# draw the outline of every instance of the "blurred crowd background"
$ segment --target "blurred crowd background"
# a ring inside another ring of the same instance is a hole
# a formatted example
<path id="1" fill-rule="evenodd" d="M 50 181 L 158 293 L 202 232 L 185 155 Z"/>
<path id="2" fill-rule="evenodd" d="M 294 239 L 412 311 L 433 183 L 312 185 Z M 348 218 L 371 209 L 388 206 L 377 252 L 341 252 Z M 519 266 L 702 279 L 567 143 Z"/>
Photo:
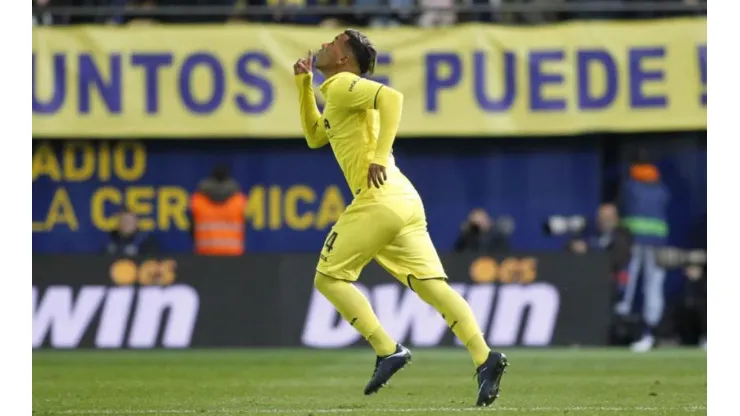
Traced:
<path id="1" fill-rule="evenodd" d="M 545 24 L 577 19 L 641 19 L 701 15 L 706 11 L 706 0 L 325 0 L 34 0 L 34 24 L 90 24 L 203 23 L 248 22 L 257 23 L 280 23 L 336 27 L 349 24 L 376 27 L 411 25 L 426 27 L 446 26 L 467 22 L 480 22 L 510 24 Z"/>
<path id="2" fill-rule="evenodd" d="M 399 165 L 418 186 L 427 207 L 432 235 L 441 252 L 489 254 L 555 251 L 575 256 L 604 251 L 610 257 L 610 280 L 614 286 L 612 343 L 646 352 L 658 343 L 692 343 L 706 348 L 706 130 L 650 128 L 643 131 L 577 132 L 524 138 L 513 135 L 490 137 L 402 137 L 395 147 Z M 123 151 L 127 164 L 143 151 L 147 171 L 103 190 L 104 175 L 97 171 L 80 179 L 66 178 L 69 203 L 77 212 L 73 223 L 59 194 L 59 183 L 65 181 L 66 163 L 83 166 L 86 152 L 92 152 L 93 164 L 115 157 L 116 147 L 101 137 L 78 144 L 73 136 L 34 135 L 34 253 L 106 253 L 117 256 L 139 256 L 193 252 L 203 255 L 240 255 L 246 252 L 317 252 L 336 212 L 352 200 L 327 151 L 318 156 L 305 149 L 298 132 L 287 140 L 253 140 L 260 137 L 209 138 L 139 137 Z M 498 25 L 554 25 L 565 21 L 664 20 L 680 17 L 703 19 L 707 4 L 698 0 L 276 0 L 33 0 L 33 23 L 39 26 L 68 25 L 246 24 L 267 23 L 330 27 L 450 26 L 470 22 Z M 186 190 L 187 219 L 162 213 L 162 199 L 179 196 L 177 188 Z M 312 217 L 286 210 L 303 200 Z M 107 198 L 110 214 L 96 213 L 96 202 Z M 141 194 L 156 207 L 141 209 Z M 93 220 L 87 223 L 83 218 L 88 211 Z M 130 197 L 136 186 L 140 196 Z"/>

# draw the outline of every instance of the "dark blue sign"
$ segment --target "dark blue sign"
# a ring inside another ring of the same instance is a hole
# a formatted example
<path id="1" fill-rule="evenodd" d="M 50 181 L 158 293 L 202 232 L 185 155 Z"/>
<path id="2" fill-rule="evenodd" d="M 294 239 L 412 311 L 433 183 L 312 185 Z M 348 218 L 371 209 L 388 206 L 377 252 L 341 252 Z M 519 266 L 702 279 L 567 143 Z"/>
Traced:
<path id="1" fill-rule="evenodd" d="M 189 141 L 183 140 L 129 141 L 33 141 L 33 252 L 101 252 L 108 239 L 108 232 L 116 227 L 115 213 L 125 207 L 140 215 L 142 229 L 152 233 L 165 252 L 191 252 L 192 245 L 188 230 L 188 212 L 189 198 L 196 185 L 218 163 L 227 162 L 248 196 L 247 218 L 248 222 L 247 249 L 253 252 L 315 252 L 320 249 L 328 230 L 351 200 L 351 194 L 329 148 L 312 151 L 299 141 Z M 442 141 L 398 140 L 395 153 L 399 166 L 414 183 L 424 199 L 431 235 L 440 251 L 450 251 L 469 210 L 484 207 L 492 216 L 509 215 L 517 222 L 511 244 L 520 250 L 557 249 L 563 243 L 542 235 L 541 224 L 548 215 L 594 213 L 599 202 L 601 187 L 600 153 L 596 146 L 582 149 L 518 149 L 507 151 L 483 141 Z"/>

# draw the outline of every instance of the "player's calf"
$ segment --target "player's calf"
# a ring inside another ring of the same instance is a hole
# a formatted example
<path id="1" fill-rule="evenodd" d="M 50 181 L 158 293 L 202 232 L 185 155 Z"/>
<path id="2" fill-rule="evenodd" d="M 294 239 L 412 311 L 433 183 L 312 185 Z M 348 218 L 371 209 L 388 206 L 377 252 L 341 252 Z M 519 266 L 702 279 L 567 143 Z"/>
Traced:
<path id="1" fill-rule="evenodd" d="M 394 353 L 384 357 L 377 357 L 374 372 L 364 391 L 364 395 L 370 395 L 375 393 L 387 384 L 392 376 L 411 362 L 412 353 L 402 345 L 398 344 Z"/>

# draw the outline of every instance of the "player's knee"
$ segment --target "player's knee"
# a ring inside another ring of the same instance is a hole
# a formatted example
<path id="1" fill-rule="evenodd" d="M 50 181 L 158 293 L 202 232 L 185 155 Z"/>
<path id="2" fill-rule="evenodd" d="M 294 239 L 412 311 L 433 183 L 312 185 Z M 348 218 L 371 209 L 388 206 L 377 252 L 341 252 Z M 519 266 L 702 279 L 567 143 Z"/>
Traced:
<path id="1" fill-rule="evenodd" d="M 413 276 L 408 276 L 408 284 L 411 289 L 414 290 L 421 287 L 428 288 L 436 288 L 447 285 L 446 279 L 442 278 L 434 278 L 420 279 Z"/>
<path id="2" fill-rule="evenodd" d="M 330 286 L 334 279 L 323 274 L 317 271 L 314 278 L 314 286 L 319 292 L 324 293 L 329 286 Z"/>
<path id="3" fill-rule="evenodd" d="M 409 275 L 408 282 L 409 287 L 414 291 L 424 300 L 429 303 L 433 303 L 443 293 L 447 291 L 450 288 L 445 278 L 419 279 Z"/>
<path id="4" fill-rule="evenodd" d="M 325 283 L 324 278 L 325 280 L 325 276 L 317 272 L 315 275 L 313 282 L 314 287 L 320 291 L 324 287 Z"/>

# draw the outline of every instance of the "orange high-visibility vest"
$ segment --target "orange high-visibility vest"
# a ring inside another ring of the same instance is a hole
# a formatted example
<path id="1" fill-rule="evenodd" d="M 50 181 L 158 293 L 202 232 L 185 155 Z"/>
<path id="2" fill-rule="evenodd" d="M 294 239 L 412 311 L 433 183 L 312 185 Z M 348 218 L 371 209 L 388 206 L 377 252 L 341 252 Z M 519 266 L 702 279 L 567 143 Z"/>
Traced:
<path id="1" fill-rule="evenodd" d="M 240 255 L 244 253 L 245 237 L 245 218 L 244 214 L 246 203 L 246 198 L 242 193 L 237 193 L 221 204 L 214 203 L 203 194 L 197 192 L 192 195 L 191 205 L 194 222 L 194 237 L 195 253 L 204 255 L 227 256 Z"/>

